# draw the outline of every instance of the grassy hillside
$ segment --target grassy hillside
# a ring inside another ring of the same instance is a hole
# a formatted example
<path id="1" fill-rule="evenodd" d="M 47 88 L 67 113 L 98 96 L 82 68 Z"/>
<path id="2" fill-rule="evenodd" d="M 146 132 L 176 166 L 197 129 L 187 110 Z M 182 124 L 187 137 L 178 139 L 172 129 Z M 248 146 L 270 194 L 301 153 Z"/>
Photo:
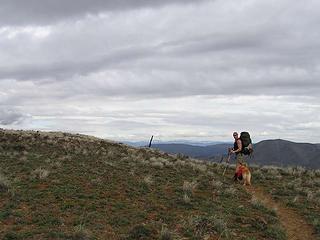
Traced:
<path id="1" fill-rule="evenodd" d="M 264 239 L 286 239 L 286 235 L 274 210 L 268 209 L 260 202 L 245 191 L 244 187 L 231 181 L 232 169 L 227 170 L 227 177 L 221 176 L 225 166 L 166 154 L 153 149 L 139 149 L 87 136 L 62 133 L 48 133 L 0 130 L 0 239 L 241 239 L 245 240 Z M 259 184 L 263 185 L 263 175 L 256 171 L 255 176 Z M 275 189 L 272 193 L 276 195 L 279 183 L 273 182 Z M 304 194 L 295 203 L 303 204 Z M 288 174 L 290 181 L 295 180 L 295 175 Z M 318 199 L 318 193 L 314 193 L 313 200 Z M 314 172 L 313 177 L 319 180 L 319 176 Z M 319 208 L 313 210 L 318 214 Z M 274 181 L 279 178 L 276 174 Z"/>

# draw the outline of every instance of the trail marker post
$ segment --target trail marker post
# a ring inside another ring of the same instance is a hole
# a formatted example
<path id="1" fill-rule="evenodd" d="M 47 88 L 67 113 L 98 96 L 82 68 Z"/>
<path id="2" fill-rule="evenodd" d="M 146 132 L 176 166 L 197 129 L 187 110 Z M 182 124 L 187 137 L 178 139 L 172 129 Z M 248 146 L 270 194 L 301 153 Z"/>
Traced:
<path id="1" fill-rule="evenodd" d="M 152 143 L 153 138 L 153 134 L 152 136 L 149 143 L 148 147 L 150 148 Z"/>

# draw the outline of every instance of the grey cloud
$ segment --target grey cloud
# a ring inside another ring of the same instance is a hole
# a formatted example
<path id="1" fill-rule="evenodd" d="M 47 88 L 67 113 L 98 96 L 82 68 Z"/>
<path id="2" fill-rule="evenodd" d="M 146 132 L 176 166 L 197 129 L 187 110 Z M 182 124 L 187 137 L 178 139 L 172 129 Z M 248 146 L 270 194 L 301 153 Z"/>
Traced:
<path id="1" fill-rule="evenodd" d="M 25 120 L 28 116 L 18 111 L 13 109 L 9 109 L 2 107 L 0 107 L 0 124 L 3 125 L 11 125 L 18 124 Z"/>
<path id="2" fill-rule="evenodd" d="M 115 11 L 133 9 L 145 7 L 156 7 L 171 4 L 181 4 L 201 2 L 203 0 L 124 0 L 80 0 L 67 0 L 69 1 L 61 0 L 30 0 L 26 1 L 14 0 L 1 0 L 0 17 L 0 25 L 41 25 L 48 24 L 70 18 L 78 18 L 90 14 L 96 14 L 111 11 Z"/>
<path id="3" fill-rule="evenodd" d="M 157 127 L 157 125 L 144 122 L 133 121 L 125 120 L 117 120 L 115 121 L 111 121 L 106 124 L 107 127 L 110 128 L 121 129 L 121 131 L 126 130 L 133 130 L 133 129 L 137 130 L 141 129 L 152 128 Z"/>
<path id="4" fill-rule="evenodd" d="M 263 46 L 267 41 L 265 34 L 258 35 L 257 33 L 243 32 L 234 32 L 232 33 L 218 33 L 201 36 L 196 37 L 191 39 L 185 39 L 178 41 L 167 42 L 162 44 L 163 50 L 161 51 L 166 51 L 182 57 L 187 56 L 191 56 L 195 54 L 207 54 L 211 52 L 218 53 L 216 52 L 223 51 L 248 50 Z"/>
<path id="5" fill-rule="evenodd" d="M 217 1 L 218 5 L 208 4 L 208 11 L 205 7 L 188 10 L 199 15 L 191 22 L 183 10 L 169 8 L 165 11 L 154 11 L 149 15 L 145 15 L 140 12 L 120 14 L 115 14 L 112 19 L 84 19 L 81 24 L 70 22 L 56 26 L 47 38 L 37 41 L 29 37 L 1 40 L 0 47 L 3 52 L 0 70 L 0 79 L 26 80 L 41 84 L 54 85 L 52 89 L 66 95 L 82 95 L 93 96 L 97 95 L 118 96 L 168 97 L 200 95 L 230 95 L 235 94 L 258 95 L 308 95 L 319 96 L 319 84 L 317 80 L 320 74 L 318 54 L 319 44 L 316 37 L 320 34 L 316 27 L 307 21 L 293 21 L 292 26 L 288 27 L 288 23 L 276 18 L 281 23 L 278 30 L 275 22 L 268 20 L 262 23 L 257 18 L 257 24 L 247 27 L 251 19 L 245 15 L 235 16 L 236 25 L 221 20 L 217 26 L 215 15 L 199 14 L 214 11 L 224 1 Z M 311 32 L 305 40 L 300 36 L 307 32 Z M 129 25 L 122 16 L 128 16 L 131 20 Z M 92 2 L 93 6 L 100 6 L 101 2 Z M 261 13 L 263 20 L 269 10 Z M 126 2 L 120 1 L 117 6 L 124 6 Z M 166 20 L 160 20 L 164 14 L 168 14 Z M 27 46 L 20 51 L 15 51 L 22 46 Z M 212 21 L 212 25 L 200 25 Z M 119 81 L 123 84 L 114 84 Z"/>
<path id="6" fill-rule="evenodd" d="M 41 63 L 37 63 L 24 65 L 20 65 L 9 67 L 0 67 L 0 79 L 6 79 L 29 80 L 31 79 L 36 81 L 40 79 L 44 79 L 67 80 L 75 75 L 86 75 L 92 72 L 99 71 L 102 69 L 106 69 L 121 63 L 147 57 L 153 55 L 152 49 L 144 48 L 137 48 L 130 47 L 126 48 L 115 50 L 97 57 L 93 59 L 87 59 L 84 55 L 82 59 L 78 59 L 73 61 L 65 61 Z"/>

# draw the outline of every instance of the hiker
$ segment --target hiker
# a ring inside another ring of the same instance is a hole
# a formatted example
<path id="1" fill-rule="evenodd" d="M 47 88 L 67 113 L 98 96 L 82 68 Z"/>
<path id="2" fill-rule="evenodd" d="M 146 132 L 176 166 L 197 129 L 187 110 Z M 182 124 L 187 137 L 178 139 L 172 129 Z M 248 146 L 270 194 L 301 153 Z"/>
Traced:
<path id="1" fill-rule="evenodd" d="M 234 143 L 234 147 L 230 149 L 229 150 L 230 154 L 236 154 L 236 156 L 237 164 L 242 163 L 243 163 L 242 145 L 241 138 L 240 140 L 239 136 L 237 132 L 235 132 L 234 131 L 233 136 L 235 140 Z"/>
<path id="2" fill-rule="evenodd" d="M 235 141 L 234 142 L 234 147 L 230 149 L 229 150 L 229 154 L 235 154 L 236 156 L 236 169 L 235 173 L 234 180 L 237 180 L 239 169 L 242 164 L 245 164 L 244 157 L 242 151 L 243 148 L 241 138 L 240 140 L 239 136 L 237 132 L 234 132 L 233 135 Z"/>

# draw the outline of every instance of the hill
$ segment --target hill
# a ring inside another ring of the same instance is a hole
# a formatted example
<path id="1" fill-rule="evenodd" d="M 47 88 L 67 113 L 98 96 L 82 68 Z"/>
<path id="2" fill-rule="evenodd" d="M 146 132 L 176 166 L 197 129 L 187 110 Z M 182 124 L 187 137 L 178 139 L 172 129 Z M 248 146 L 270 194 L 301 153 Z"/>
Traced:
<path id="1" fill-rule="evenodd" d="M 320 144 L 300 143 L 296 143 L 279 139 L 277 140 L 270 140 L 262 141 L 256 144 L 255 143 L 255 147 L 254 162 L 259 164 L 266 165 L 291 166 L 290 165 L 302 166 L 310 168 L 320 168 Z"/>
<path id="2" fill-rule="evenodd" d="M 152 145 L 160 145 L 169 144 L 167 145 L 174 144 L 182 144 L 196 146 L 204 146 L 215 145 L 224 143 L 226 142 L 214 141 L 201 141 L 183 140 L 177 140 L 167 141 L 153 140 L 152 143 Z M 137 147 L 146 147 L 149 145 L 149 141 L 123 141 L 122 143 L 132 146 Z"/>
<path id="3" fill-rule="evenodd" d="M 185 144 L 153 144 L 152 147 L 168 153 L 175 154 L 176 154 L 180 153 L 194 158 L 205 159 L 209 159 L 212 157 L 216 156 L 220 156 L 224 154 L 226 154 L 226 149 L 232 145 L 230 144 L 218 144 L 206 146 L 197 146 Z"/>
<path id="4" fill-rule="evenodd" d="M 254 144 L 254 152 L 253 159 L 249 160 L 253 163 L 261 165 L 292 166 L 302 166 L 310 168 L 320 168 L 320 144 L 300 143 L 296 143 L 279 139 L 277 140 L 267 140 Z M 220 161 L 221 157 L 226 155 L 226 150 L 228 147 L 232 147 L 232 144 L 220 144 L 203 147 L 204 146 L 195 146 L 176 144 L 160 144 L 156 145 L 153 145 L 153 147 L 169 153 L 179 153 L 187 155 L 191 157 L 207 160 Z"/>
<path id="5" fill-rule="evenodd" d="M 286 239 L 285 227 L 275 211 L 268 208 L 241 185 L 230 182 L 235 167 L 228 168 L 226 176 L 222 176 L 224 165 L 169 155 L 154 149 L 138 148 L 79 134 L 0 130 L 0 239 L 163 239 L 277 239 L 281 240 Z M 292 183 L 284 181 L 287 177 L 296 180 L 297 171 L 272 169 L 262 169 L 253 172 L 256 183 L 263 185 L 266 175 L 276 181 L 264 188 L 280 189 L 278 178 L 282 177 L 285 184 Z M 304 203 L 302 210 L 313 206 L 312 219 L 320 220 L 318 203 L 308 204 L 307 196 L 304 192 L 294 204 Z M 319 180 L 318 172 L 310 172 L 315 182 Z M 300 186 L 311 179 L 309 174 L 307 179 L 301 181 Z M 313 196 L 312 201 L 316 200 L 316 193 L 312 191 Z M 299 173 L 306 171 L 299 169 Z M 276 197 L 277 192 L 273 190 Z"/>

